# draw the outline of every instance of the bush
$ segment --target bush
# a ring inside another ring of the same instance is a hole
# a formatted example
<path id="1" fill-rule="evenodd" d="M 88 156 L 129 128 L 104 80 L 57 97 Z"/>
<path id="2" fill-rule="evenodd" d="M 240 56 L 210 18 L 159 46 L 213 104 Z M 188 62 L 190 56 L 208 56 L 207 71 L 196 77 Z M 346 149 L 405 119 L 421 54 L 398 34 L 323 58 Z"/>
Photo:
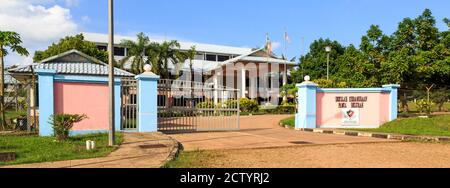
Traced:
<path id="1" fill-rule="evenodd" d="M 196 108 L 215 108 L 215 106 L 214 102 L 206 101 L 204 102 L 198 103 L 196 106 Z"/>
<path id="2" fill-rule="evenodd" d="M 241 99 L 240 100 L 240 108 L 241 112 L 249 112 L 247 113 L 257 112 L 259 109 L 259 105 L 257 101 L 256 100 L 246 99 L 248 98 L 243 98 Z"/>
<path id="3" fill-rule="evenodd" d="M 57 140 L 64 140 L 68 138 L 69 136 L 70 131 L 75 123 L 81 122 L 85 119 L 87 119 L 87 115 L 69 114 L 57 114 L 51 116 L 49 122 L 53 127 Z"/>
<path id="4" fill-rule="evenodd" d="M 296 112 L 296 106 L 294 105 L 280 105 L 282 106 L 278 106 L 275 108 L 263 109 L 264 112 L 270 114 L 295 114 Z"/>
<path id="5" fill-rule="evenodd" d="M 431 114 L 432 108 L 433 103 L 427 100 L 423 99 L 422 100 L 418 100 L 416 103 L 416 105 L 420 113 L 422 113 Z"/>

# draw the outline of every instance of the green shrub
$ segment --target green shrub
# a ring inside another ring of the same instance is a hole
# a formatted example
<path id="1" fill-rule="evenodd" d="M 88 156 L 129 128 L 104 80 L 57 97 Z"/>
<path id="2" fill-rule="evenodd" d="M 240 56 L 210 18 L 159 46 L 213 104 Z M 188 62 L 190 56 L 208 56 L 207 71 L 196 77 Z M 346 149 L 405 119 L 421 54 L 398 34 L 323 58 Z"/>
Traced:
<path id="1" fill-rule="evenodd" d="M 416 103 L 416 105 L 420 113 L 422 113 L 431 114 L 432 108 L 433 103 L 430 101 L 423 99 L 422 100 L 418 100 Z"/>
<path id="2" fill-rule="evenodd" d="M 214 102 L 209 101 L 205 101 L 205 102 L 198 103 L 196 106 L 196 108 L 215 108 L 215 106 Z"/>
<path id="3" fill-rule="evenodd" d="M 296 112 L 296 106 L 294 105 L 280 105 L 282 106 L 278 106 L 274 108 L 272 108 L 262 109 L 262 111 L 268 114 L 295 114 Z"/>
<path id="4" fill-rule="evenodd" d="M 87 119 L 87 115 L 69 114 L 57 114 L 51 116 L 49 122 L 53 127 L 57 140 L 64 140 L 68 138 L 69 136 L 70 131 L 75 123 L 81 122 L 85 119 Z"/>
<path id="5" fill-rule="evenodd" d="M 245 98 L 241 98 L 240 101 L 240 108 L 241 112 L 250 112 L 248 113 L 257 112 L 259 110 L 259 106 L 258 101 Z"/>

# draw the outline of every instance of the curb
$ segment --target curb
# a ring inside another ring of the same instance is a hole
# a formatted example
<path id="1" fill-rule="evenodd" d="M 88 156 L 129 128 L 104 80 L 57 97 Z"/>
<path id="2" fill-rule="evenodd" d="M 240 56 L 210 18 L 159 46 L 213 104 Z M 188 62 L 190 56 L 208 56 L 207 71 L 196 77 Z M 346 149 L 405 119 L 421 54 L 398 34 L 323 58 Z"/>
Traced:
<path id="1" fill-rule="evenodd" d="M 181 151 L 183 150 L 183 147 L 181 143 L 171 137 L 167 135 L 166 136 L 170 139 L 171 139 L 174 144 L 174 146 L 171 151 L 167 158 L 160 167 L 161 168 L 166 168 L 166 164 L 176 159 Z"/>
<path id="2" fill-rule="evenodd" d="M 373 133 L 369 132 L 351 131 L 344 130 L 326 129 L 310 129 L 306 128 L 302 129 L 297 129 L 290 127 L 286 125 L 280 124 L 280 126 L 290 129 L 300 131 L 316 133 L 325 134 L 330 134 L 341 135 L 359 137 L 369 137 L 376 138 L 393 140 L 410 141 L 415 141 L 436 142 L 450 142 L 450 137 L 431 136 L 427 136 L 405 135 L 400 134 L 382 133 Z"/>

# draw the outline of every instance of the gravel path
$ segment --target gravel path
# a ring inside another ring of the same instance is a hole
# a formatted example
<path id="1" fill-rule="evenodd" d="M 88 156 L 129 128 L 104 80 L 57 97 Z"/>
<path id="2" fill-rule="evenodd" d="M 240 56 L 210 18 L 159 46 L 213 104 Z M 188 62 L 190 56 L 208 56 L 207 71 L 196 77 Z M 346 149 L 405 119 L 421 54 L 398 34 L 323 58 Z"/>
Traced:
<path id="1" fill-rule="evenodd" d="M 419 143 L 415 142 L 398 142 L 395 143 L 348 144 L 330 145 L 305 146 L 285 148 L 267 149 L 233 150 L 204 151 L 199 155 L 209 157 L 209 160 L 203 160 L 199 166 L 219 168 L 223 167 L 232 168 L 450 168 L 450 144 Z"/>

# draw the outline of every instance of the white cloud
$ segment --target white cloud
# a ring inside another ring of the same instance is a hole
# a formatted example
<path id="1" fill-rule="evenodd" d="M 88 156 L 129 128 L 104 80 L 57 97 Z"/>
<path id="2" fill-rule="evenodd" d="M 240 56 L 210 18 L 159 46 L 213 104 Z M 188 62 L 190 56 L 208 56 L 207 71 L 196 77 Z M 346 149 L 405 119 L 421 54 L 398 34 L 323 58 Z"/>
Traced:
<path id="1" fill-rule="evenodd" d="M 71 7 L 77 7 L 79 4 L 80 0 L 64 0 L 66 5 L 66 6 Z"/>
<path id="2" fill-rule="evenodd" d="M 23 41 L 23 45 L 30 51 L 30 57 L 25 58 L 17 56 L 12 53 L 7 57 L 7 64 L 11 65 L 14 64 L 18 64 L 31 63 L 33 54 L 35 50 L 42 49 L 48 46 L 52 42 L 56 41 L 62 37 L 73 34 L 78 33 L 78 26 L 73 20 L 69 9 L 54 4 L 54 1 L 50 0 L 18 0 L 14 1 L 8 0 L 0 0 L 0 30 L 4 31 L 6 30 L 18 32 L 21 36 Z M 52 5 L 45 7 L 50 4 Z"/>

